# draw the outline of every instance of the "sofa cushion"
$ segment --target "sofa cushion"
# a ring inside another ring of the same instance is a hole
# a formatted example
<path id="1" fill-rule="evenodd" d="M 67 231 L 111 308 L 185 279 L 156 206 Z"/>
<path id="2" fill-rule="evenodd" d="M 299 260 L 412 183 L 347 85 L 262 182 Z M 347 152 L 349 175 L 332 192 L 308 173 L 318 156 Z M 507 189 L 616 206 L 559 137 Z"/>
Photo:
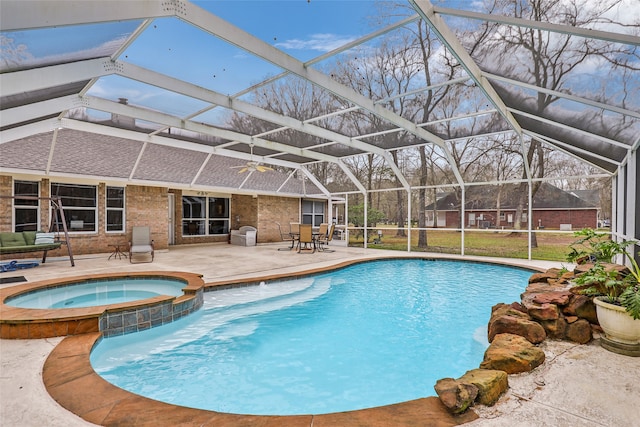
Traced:
<path id="1" fill-rule="evenodd" d="M 37 245 L 48 244 L 52 244 L 54 243 L 55 235 L 54 233 L 37 233 L 35 239 L 35 244 Z"/>
<path id="2" fill-rule="evenodd" d="M 23 231 L 22 233 L 26 244 L 29 245 L 34 245 L 35 243 L 36 235 L 36 231 Z"/>
<path id="3" fill-rule="evenodd" d="M 27 244 L 24 237 L 22 233 L 4 232 L 0 234 L 0 239 L 3 247 L 26 246 Z"/>

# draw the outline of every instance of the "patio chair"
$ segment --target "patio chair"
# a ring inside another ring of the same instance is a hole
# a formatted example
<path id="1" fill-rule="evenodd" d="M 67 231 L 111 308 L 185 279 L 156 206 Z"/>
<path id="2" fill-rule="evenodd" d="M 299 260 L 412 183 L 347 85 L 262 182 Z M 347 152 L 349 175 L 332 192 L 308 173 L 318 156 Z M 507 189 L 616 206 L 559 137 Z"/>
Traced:
<path id="1" fill-rule="evenodd" d="M 282 242 L 289 242 L 292 244 L 291 245 L 285 248 L 279 248 L 278 251 L 285 251 L 285 250 L 289 251 L 294 248 L 295 242 L 296 242 L 296 238 L 294 236 L 290 231 L 288 232 L 283 231 L 281 226 L 280 223 L 276 222 L 276 223 L 278 227 Z"/>
<path id="2" fill-rule="evenodd" d="M 154 258 L 154 242 L 151 238 L 149 226 L 134 226 L 132 229 L 132 237 L 129 243 L 129 257 L 130 263 L 132 263 L 133 255 L 136 254 L 151 254 L 151 260 L 147 262 L 153 262 Z"/>
<path id="3" fill-rule="evenodd" d="M 321 239 L 326 238 L 326 237 L 328 230 L 329 223 L 321 223 L 316 233 L 314 233 L 316 240 L 317 244 Z M 320 250 L 320 246 L 318 244 L 318 250 Z"/>
<path id="4" fill-rule="evenodd" d="M 316 250 L 316 241 L 314 237 L 311 224 L 300 224 L 299 226 L 298 249 L 298 253 L 311 250 L 314 254 Z M 304 249 L 303 245 L 304 243 Z"/>
<path id="5" fill-rule="evenodd" d="M 332 240 L 335 229 L 335 224 L 331 224 L 330 229 L 329 227 L 328 233 L 324 234 L 321 234 L 318 239 L 318 243 L 319 245 L 318 250 L 324 252 L 335 252 L 334 250 L 330 250 L 325 247 L 328 246 L 330 241 Z"/>
<path id="6" fill-rule="evenodd" d="M 296 222 L 290 222 L 290 233 L 295 236 L 296 235 L 300 232 L 299 231 L 300 223 Z"/>

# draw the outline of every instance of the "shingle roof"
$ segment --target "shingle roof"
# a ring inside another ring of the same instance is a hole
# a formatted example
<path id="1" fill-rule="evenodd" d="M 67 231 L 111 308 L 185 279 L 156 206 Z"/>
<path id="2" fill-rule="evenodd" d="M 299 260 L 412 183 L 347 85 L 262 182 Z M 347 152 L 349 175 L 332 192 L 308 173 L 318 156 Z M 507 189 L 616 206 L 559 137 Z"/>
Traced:
<path id="1" fill-rule="evenodd" d="M 465 195 L 465 210 L 495 210 L 497 206 L 498 196 L 500 200 L 500 209 L 505 210 L 515 210 L 521 188 L 516 184 L 508 184 L 502 186 L 501 192 L 498 186 L 472 186 L 467 189 Z M 533 201 L 532 209 L 594 209 L 598 207 L 598 201 L 582 199 L 572 192 L 567 192 L 547 183 L 542 183 Z M 459 194 L 455 192 L 449 192 L 437 201 L 436 210 L 460 210 L 461 202 Z M 433 211 L 433 203 L 425 209 Z"/>
<path id="2" fill-rule="evenodd" d="M 151 185 L 174 185 L 180 188 L 201 186 L 234 192 L 279 193 L 283 195 L 320 195 L 321 191 L 309 181 L 304 186 L 301 179 L 289 178 L 289 174 L 276 170 L 264 172 L 238 173 L 240 167 L 247 163 L 243 160 L 170 146 L 155 144 L 146 144 L 140 141 L 69 129 L 60 129 L 53 145 L 54 131 L 30 136 L 23 139 L 2 144 L 0 168 L 17 169 L 31 171 L 35 174 L 66 175 L 81 175 L 100 179 L 109 178 L 116 180 L 132 180 L 136 182 L 147 182 Z M 47 165 L 52 146 L 53 152 L 48 172 Z"/>

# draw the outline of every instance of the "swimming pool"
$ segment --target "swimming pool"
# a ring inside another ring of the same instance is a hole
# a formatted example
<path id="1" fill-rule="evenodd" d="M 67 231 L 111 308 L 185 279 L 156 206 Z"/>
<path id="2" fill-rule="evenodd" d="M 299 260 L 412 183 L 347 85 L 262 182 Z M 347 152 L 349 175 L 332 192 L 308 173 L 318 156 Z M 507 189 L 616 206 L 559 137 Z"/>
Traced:
<path id="1" fill-rule="evenodd" d="M 73 308 L 115 304 L 150 298 L 160 295 L 178 296 L 182 295 L 182 290 L 186 285 L 185 281 L 165 278 L 113 278 L 111 279 L 89 280 L 52 287 L 38 289 L 6 300 L 5 303 L 14 307 L 39 309 L 60 308 Z"/>
<path id="2" fill-rule="evenodd" d="M 498 302 L 518 300 L 532 271 L 510 267 L 468 262 L 399 259 L 361 263 L 337 271 L 279 283 L 207 293 L 203 309 L 187 318 L 152 330 L 103 340 L 90 355 L 93 368 L 107 380 L 124 389 L 168 403 L 223 412 L 268 415 L 319 414 L 379 406 L 434 395 L 433 385 L 442 377 L 457 377 L 480 364 L 486 345 L 486 327 L 492 306 Z"/>

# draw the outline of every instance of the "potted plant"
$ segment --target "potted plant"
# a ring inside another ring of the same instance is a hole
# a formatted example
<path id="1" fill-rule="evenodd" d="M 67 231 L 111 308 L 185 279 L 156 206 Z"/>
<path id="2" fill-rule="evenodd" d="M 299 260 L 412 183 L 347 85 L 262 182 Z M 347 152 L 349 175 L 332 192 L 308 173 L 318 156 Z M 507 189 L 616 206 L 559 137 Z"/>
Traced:
<path id="1" fill-rule="evenodd" d="M 585 228 L 573 234 L 579 238 L 569 245 L 571 251 L 567 256 L 567 260 L 572 263 L 581 264 L 591 262 L 598 262 L 598 261 L 610 263 L 615 255 L 626 253 L 626 247 L 634 243 L 634 241 L 617 242 L 611 239 L 607 233 L 598 232 L 590 228 Z"/>
<path id="2" fill-rule="evenodd" d="M 586 229 L 576 233 L 578 240 L 571 245 L 571 252 L 566 259 L 573 262 L 590 261 L 594 264 L 585 272 L 577 276 L 575 282 L 577 286 L 576 291 L 583 294 L 593 296 L 599 323 L 609 340 L 621 344 L 625 354 L 631 354 L 640 356 L 640 267 L 626 249 L 637 241 L 629 241 L 617 242 L 609 239 L 606 233 L 598 233 L 590 229 Z M 614 256 L 619 254 L 624 255 L 629 259 L 631 266 L 627 267 L 610 264 Z M 607 349 L 616 351 L 610 344 Z M 618 349 L 620 346 L 612 345 Z"/>

